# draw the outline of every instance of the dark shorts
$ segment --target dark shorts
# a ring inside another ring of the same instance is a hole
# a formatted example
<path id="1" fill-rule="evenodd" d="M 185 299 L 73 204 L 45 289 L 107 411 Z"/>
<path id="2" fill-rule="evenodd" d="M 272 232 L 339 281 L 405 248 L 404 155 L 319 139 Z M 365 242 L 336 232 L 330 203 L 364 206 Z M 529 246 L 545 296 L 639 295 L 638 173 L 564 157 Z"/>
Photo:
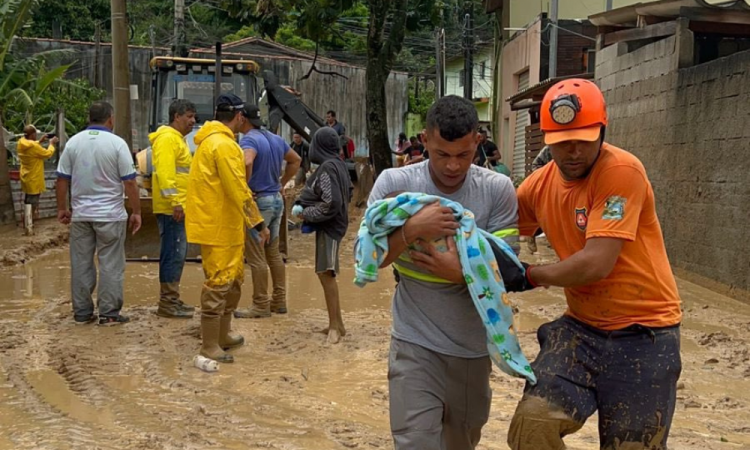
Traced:
<path id="1" fill-rule="evenodd" d="M 676 402 L 676 387 L 681 371 L 679 325 L 663 328 L 649 328 L 638 325 L 615 331 L 599 330 L 567 316 L 541 326 L 537 332 L 541 351 L 532 365 L 539 381 L 534 387 L 528 383 L 511 425 L 509 443 L 512 449 L 561 448 L 562 437 L 578 430 L 596 410 L 599 415 L 600 448 L 615 448 L 626 443 L 647 449 L 654 448 L 667 450 L 667 440 Z"/>
<path id="2" fill-rule="evenodd" d="M 40 201 L 41 194 L 24 194 L 24 204 L 37 205 L 41 202 Z"/>
<path id="3" fill-rule="evenodd" d="M 335 276 L 339 271 L 339 251 L 340 241 L 332 238 L 323 231 L 316 231 L 316 243 L 315 266 L 316 273 L 321 273 L 329 271 L 333 271 Z"/>

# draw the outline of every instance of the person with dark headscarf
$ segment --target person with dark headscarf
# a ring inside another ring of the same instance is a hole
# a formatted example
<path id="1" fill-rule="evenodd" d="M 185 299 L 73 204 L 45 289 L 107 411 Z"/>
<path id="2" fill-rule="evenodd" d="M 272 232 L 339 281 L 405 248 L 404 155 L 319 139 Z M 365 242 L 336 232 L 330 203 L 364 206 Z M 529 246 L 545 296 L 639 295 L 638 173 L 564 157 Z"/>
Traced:
<path id="1" fill-rule="evenodd" d="M 337 343 L 346 332 L 341 314 L 336 276 L 339 269 L 339 245 L 346 232 L 348 225 L 348 206 L 352 196 L 352 186 L 345 163 L 339 158 L 340 140 L 334 128 L 325 127 L 318 130 L 313 137 L 310 152 L 310 161 L 319 166 L 308 180 L 293 208 L 293 215 L 300 217 L 304 222 L 304 226 L 313 227 L 316 232 L 316 250 L 315 269 L 324 291 L 329 317 L 329 327 L 322 331 L 328 335 L 327 343 Z"/>

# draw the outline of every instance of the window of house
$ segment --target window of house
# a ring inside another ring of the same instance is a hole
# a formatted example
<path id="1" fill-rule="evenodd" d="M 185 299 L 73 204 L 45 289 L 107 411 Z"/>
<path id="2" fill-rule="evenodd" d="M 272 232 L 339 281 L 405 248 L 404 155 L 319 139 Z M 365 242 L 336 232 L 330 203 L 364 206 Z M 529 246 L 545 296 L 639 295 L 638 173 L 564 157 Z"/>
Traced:
<path id="1" fill-rule="evenodd" d="M 594 73 L 596 65 L 596 49 L 584 49 L 583 56 L 584 54 L 584 63 L 583 65 L 587 73 Z"/>
<path id="2" fill-rule="evenodd" d="M 479 66 L 480 76 L 481 79 L 484 80 L 486 79 L 486 61 L 482 61 Z"/>
<path id="3" fill-rule="evenodd" d="M 465 83 L 465 71 L 463 68 L 459 73 L 459 87 L 463 87 Z"/>

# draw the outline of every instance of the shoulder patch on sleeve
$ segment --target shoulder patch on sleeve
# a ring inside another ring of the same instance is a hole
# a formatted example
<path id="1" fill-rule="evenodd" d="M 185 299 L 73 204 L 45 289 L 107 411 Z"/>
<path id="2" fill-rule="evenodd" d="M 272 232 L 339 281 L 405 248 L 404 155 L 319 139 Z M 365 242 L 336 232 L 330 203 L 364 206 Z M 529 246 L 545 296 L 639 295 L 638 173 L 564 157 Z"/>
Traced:
<path id="1" fill-rule="evenodd" d="M 625 206 L 627 199 L 623 197 L 619 196 L 612 196 L 607 199 L 605 203 L 605 207 L 602 216 L 602 220 L 623 220 L 625 213 Z"/>

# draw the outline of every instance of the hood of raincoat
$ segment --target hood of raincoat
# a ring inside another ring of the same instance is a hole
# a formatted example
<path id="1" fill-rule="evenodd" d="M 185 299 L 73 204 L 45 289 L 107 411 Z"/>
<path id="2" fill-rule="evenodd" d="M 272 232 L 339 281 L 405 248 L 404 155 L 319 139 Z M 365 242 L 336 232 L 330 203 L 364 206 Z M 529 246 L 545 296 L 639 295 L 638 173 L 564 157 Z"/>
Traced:
<path id="1" fill-rule="evenodd" d="M 234 140 L 235 136 L 233 132 L 227 126 L 222 123 L 218 121 L 209 121 L 204 124 L 196 134 L 194 140 L 195 144 L 199 145 L 210 136 L 214 134 L 223 134 Z"/>
<path id="2" fill-rule="evenodd" d="M 161 125 L 156 131 L 149 134 L 149 142 L 153 145 L 158 138 L 162 136 L 171 135 L 180 139 L 181 140 L 185 138 L 179 131 L 172 127 L 167 125 Z"/>
<path id="3" fill-rule="evenodd" d="M 26 150 L 32 148 L 36 143 L 37 145 L 37 141 L 30 140 L 24 137 L 21 137 L 17 142 L 17 150 Z"/>
<path id="4" fill-rule="evenodd" d="M 339 155 L 341 146 L 339 137 L 337 133 L 333 128 L 327 127 L 323 127 L 318 130 L 313 137 L 310 149 L 310 158 L 313 163 L 319 165 L 328 160 L 333 159 L 339 159 Z"/>

